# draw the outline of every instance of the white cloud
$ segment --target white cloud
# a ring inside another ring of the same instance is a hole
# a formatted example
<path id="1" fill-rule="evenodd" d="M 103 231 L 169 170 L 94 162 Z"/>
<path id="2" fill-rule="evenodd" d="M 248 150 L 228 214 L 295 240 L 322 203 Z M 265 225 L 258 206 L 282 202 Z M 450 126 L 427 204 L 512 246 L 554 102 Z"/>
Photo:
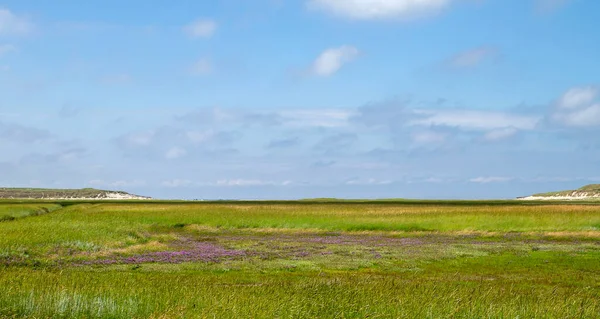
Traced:
<path id="1" fill-rule="evenodd" d="M 542 117 L 536 116 L 513 114 L 505 112 L 495 111 L 463 110 L 464 109 L 441 110 L 429 110 L 419 109 L 414 112 L 424 118 L 410 121 L 408 125 L 417 126 L 440 126 L 455 127 L 467 130 L 490 130 L 511 127 L 522 130 L 533 130 Z"/>
<path id="2" fill-rule="evenodd" d="M 573 109 L 588 105 L 596 99 L 598 95 L 599 91 L 598 87 L 589 86 L 583 87 L 569 89 L 557 102 L 557 107 L 563 109 Z"/>
<path id="3" fill-rule="evenodd" d="M 314 9 L 331 13 L 335 15 L 358 20 L 393 19 L 404 19 L 434 14 L 440 11 L 449 5 L 453 0 L 308 0 L 308 7 Z"/>
<path id="4" fill-rule="evenodd" d="M 185 33 L 194 38 L 209 38 L 216 32 L 217 28 L 217 24 L 214 20 L 206 19 L 198 19 L 183 28 Z"/>
<path id="5" fill-rule="evenodd" d="M 457 54 L 448 60 L 447 64 L 451 67 L 456 68 L 467 68 L 474 67 L 493 57 L 497 54 L 497 49 L 490 47 L 480 47 L 461 52 Z"/>
<path id="6" fill-rule="evenodd" d="M 553 117 L 563 124 L 567 126 L 578 127 L 585 127 L 596 126 L 600 125 L 600 103 L 598 103 L 590 106 L 579 109 L 572 112 L 562 113 L 557 113 Z"/>
<path id="7" fill-rule="evenodd" d="M 345 109 L 318 109 L 314 110 L 289 110 L 291 111 L 281 110 L 278 114 L 281 118 L 283 125 L 293 127 L 340 127 L 347 126 L 349 120 L 355 113 L 354 111 Z"/>
<path id="8" fill-rule="evenodd" d="M 600 92 L 598 87 L 588 86 L 586 87 L 572 88 L 562 95 L 556 103 L 554 111 L 551 116 L 551 119 L 563 125 L 571 127 L 588 127 L 600 125 L 600 102 L 596 101 Z"/>
<path id="9" fill-rule="evenodd" d="M 280 126 L 293 128 L 312 127 L 344 127 L 349 125 L 351 118 L 357 114 L 356 109 L 344 108 L 300 108 L 298 109 L 272 109 L 254 110 L 250 111 L 243 109 L 221 109 L 203 110 L 186 113 L 176 117 L 182 121 L 187 121 L 196 124 L 206 125 L 216 127 L 222 127 L 239 125 L 247 127 L 252 126 L 260 126 L 275 127 Z M 198 130 L 188 130 L 185 134 L 191 142 L 198 144 L 206 142 L 218 134 L 214 129 Z"/>
<path id="10" fill-rule="evenodd" d="M 86 183 L 89 185 L 95 187 L 134 187 L 145 186 L 147 185 L 146 181 L 142 180 L 128 180 L 106 181 L 98 179 L 94 180 L 91 180 Z"/>
<path id="11" fill-rule="evenodd" d="M 166 187 L 170 188 L 187 187 L 192 185 L 193 183 L 192 181 L 188 180 L 176 179 L 172 179 L 174 180 L 167 180 L 162 182 L 161 185 Z"/>
<path id="12" fill-rule="evenodd" d="M 429 177 L 423 180 L 422 181 L 422 182 L 427 183 L 443 183 L 447 181 L 443 179 L 438 177 Z"/>
<path id="13" fill-rule="evenodd" d="M 151 144 L 154 138 L 155 134 L 156 133 L 152 131 L 149 131 L 145 132 L 131 133 L 125 136 L 124 137 L 124 142 L 128 144 L 128 145 L 143 146 L 147 146 Z"/>
<path id="14" fill-rule="evenodd" d="M 202 58 L 198 60 L 191 66 L 190 71 L 193 75 L 207 75 L 212 73 L 213 71 L 213 66 L 211 62 L 208 58 Z"/>
<path id="15" fill-rule="evenodd" d="M 187 154 L 187 150 L 183 148 L 179 147 L 172 147 L 172 148 L 168 150 L 165 154 L 165 158 L 168 159 L 177 159 L 182 157 L 186 155 Z"/>
<path id="16" fill-rule="evenodd" d="M 519 132 L 519 130 L 513 127 L 508 127 L 506 128 L 501 128 L 492 130 L 486 133 L 483 138 L 484 140 L 492 142 L 504 140 L 509 138 L 515 135 Z"/>
<path id="17" fill-rule="evenodd" d="M 442 133 L 429 130 L 425 131 L 421 131 L 412 133 L 411 136 L 413 142 L 420 144 L 434 144 L 446 142 L 447 134 Z"/>
<path id="18" fill-rule="evenodd" d="M 9 44 L 2 44 L 4 45 L 0 45 L 0 57 L 5 54 L 7 53 L 16 52 L 17 50 L 18 49 L 14 46 Z"/>
<path id="19" fill-rule="evenodd" d="M 209 141 L 215 136 L 215 132 L 213 130 L 209 130 L 207 131 L 189 131 L 185 133 L 187 137 L 192 143 L 196 144 L 200 144 Z"/>
<path id="20" fill-rule="evenodd" d="M 355 60 L 359 53 L 358 49 L 352 46 L 345 45 L 337 48 L 331 48 L 326 50 L 320 54 L 314 62 L 311 68 L 311 73 L 317 76 L 330 76 L 334 74 L 341 69 L 343 65 L 352 61 Z"/>
<path id="21" fill-rule="evenodd" d="M 388 185 L 393 183 L 393 181 L 389 180 L 379 180 L 372 178 L 368 179 L 356 179 L 350 180 L 345 183 L 347 185 L 359 185 L 363 186 L 368 185 Z"/>
<path id="22" fill-rule="evenodd" d="M 469 182 L 476 183 L 480 183 L 484 184 L 489 183 L 493 183 L 508 182 L 512 180 L 514 180 L 514 178 L 510 177 L 500 177 L 492 176 L 490 177 L 479 177 L 470 179 Z"/>
<path id="23" fill-rule="evenodd" d="M 120 180 L 112 183 L 110 184 L 116 187 L 130 187 L 145 186 L 146 184 L 146 182 L 142 180 L 133 180 L 131 181 L 127 180 Z"/>
<path id="24" fill-rule="evenodd" d="M 270 181 L 255 179 L 251 180 L 245 179 L 224 179 L 210 185 L 219 186 L 236 187 L 259 186 L 286 186 L 292 184 L 291 181 L 286 181 L 280 182 Z"/>
<path id="25" fill-rule="evenodd" d="M 17 16 L 8 9 L 0 8 L 0 35 L 19 35 L 26 34 L 33 30 L 33 24 L 26 18 L 21 16 Z"/>

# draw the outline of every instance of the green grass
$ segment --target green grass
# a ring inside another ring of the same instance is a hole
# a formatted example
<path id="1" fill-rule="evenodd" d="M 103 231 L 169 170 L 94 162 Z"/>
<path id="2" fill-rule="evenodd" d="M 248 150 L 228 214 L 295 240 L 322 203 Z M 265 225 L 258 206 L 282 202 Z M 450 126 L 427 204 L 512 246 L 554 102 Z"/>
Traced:
<path id="1" fill-rule="evenodd" d="M 576 286 L 472 277 L 462 278 L 447 273 L 434 276 L 412 275 L 394 276 L 378 274 L 352 273 L 320 274 L 315 273 L 270 275 L 241 273 L 237 274 L 136 272 L 112 272 L 66 271 L 60 274 L 51 272 L 20 270 L 3 273 L 0 277 L 0 283 L 15 287 L 0 298 L 0 307 L 6 316 L 20 317 L 77 318 L 85 317 L 126 318 L 374 318 L 573 318 L 596 318 L 600 310 L 599 294 L 596 287 L 581 285 Z"/>
<path id="2" fill-rule="evenodd" d="M 312 229 L 332 231 L 469 231 L 492 232 L 567 232 L 598 231 L 600 223 L 600 206 L 569 206 L 553 205 L 516 207 L 504 206 L 457 206 L 447 207 L 432 205 L 388 205 L 384 206 L 343 204 L 333 205 L 312 205 L 308 207 L 302 205 L 222 204 L 151 204 L 141 205 L 119 204 L 85 204 L 66 207 L 57 213 L 0 225 L 0 247 L 7 244 L 25 246 L 32 250 L 66 241 L 89 241 L 103 245 L 122 245 L 128 238 L 137 236 L 146 237 L 155 227 L 170 227 L 179 224 L 187 225 L 194 224 L 224 229 L 248 229 L 275 228 Z"/>
<path id="3" fill-rule="evenodd" d="M 62 207 L 62 206 L 55 204 L 22 204 L 18 205 L 0 205 L 0 222 L 5 221 L 11 221 L 20 218 L 31 216 L 35 216 L 51 212 Z"/>
<path id="4" fill-rule="evenodd" d="M 518 318 L 600 318 L 600 206 L 589 204 L 520 204 L 489 202 L 397 202 L 253 202 L 193 203 L 175 202 L 113 203 L 73 203 L 64 207 L 47 203 L 0 204 L 0 212 L 15 214 L 26 209 L 45 207 L 51 212 L 0 222 L 0 318 Z M 210 259 L 184 260 L 180 262 L 153 260 L 155 254 L 187 252 L 204 254 L 194 248 L 196 244 L 242 253 Z"/>

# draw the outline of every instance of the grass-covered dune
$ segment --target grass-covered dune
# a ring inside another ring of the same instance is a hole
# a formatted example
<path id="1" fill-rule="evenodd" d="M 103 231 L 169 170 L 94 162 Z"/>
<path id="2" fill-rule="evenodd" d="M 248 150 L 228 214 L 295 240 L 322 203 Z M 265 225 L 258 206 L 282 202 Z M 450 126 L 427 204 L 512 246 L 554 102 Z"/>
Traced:
<path id="1" fill-rule="evenodd" d="M 577 199 L 600 200 L 600 184 L 591 184 L 582 187 L 576 190 L 568 190 L 551 192 L 535 194 L 525 198 L 530 199 L 542 199 L 546 198 L 555 199 Z"/>
<path id="2" fill-rule="evenodd" d="M 0 223 L 0 318 L 518 318 L 600 318 L 600 205 L 539 203 L 518 204 L 495 202 L 450 202 L 356 202 L 223 202 L 219 203 L 149 202 L 145 203 L 69 202 L 69 205 L 0 203 L 0 215 L 21 212 L 26 208 L 47 207 L 48 213 L 23 215 Z"/>
<path id="3" fill-rule="evenodd" d="M 74 189 L 57 189 L 35 188 L 0 188 L 0 199 L 69 199 L 118 199 L 122 198 L 129 199 L 144 199 L 145 197 L 134 195 L 121 191 L 115 191 L 101 190 L 92 188 Z"/>

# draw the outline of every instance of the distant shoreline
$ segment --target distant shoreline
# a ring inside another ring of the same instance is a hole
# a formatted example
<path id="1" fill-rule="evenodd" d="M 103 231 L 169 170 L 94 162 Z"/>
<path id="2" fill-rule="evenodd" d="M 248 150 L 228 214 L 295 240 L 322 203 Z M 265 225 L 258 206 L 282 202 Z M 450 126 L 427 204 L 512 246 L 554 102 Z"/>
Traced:
<path id="1" fill-rule="evenodd" d="M 136 195 L 121 191 L 101 190 L 91 188 L 77 189 L 56 189 L 34 188 L 0 188 L 0 199 L 29 200 L 149 200 L 153 198 L 149 197 Z"/>

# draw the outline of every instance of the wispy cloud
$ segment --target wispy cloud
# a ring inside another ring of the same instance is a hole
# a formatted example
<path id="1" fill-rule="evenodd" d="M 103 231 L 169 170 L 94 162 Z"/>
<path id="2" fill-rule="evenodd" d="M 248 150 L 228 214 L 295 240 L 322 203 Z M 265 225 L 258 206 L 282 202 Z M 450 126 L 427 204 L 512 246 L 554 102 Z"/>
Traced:
<path id="1" fill-rule="evenodd" d="M 267 146 L 268 149 L 278 149 L 287 148 L 291 147 L 296 146 L 300 143 L 300 139 L 297 137 L 293 137 L 291 138 L 277 139 L 270 141 L 268 145 Z"/>
<path id="2" fill-rule="evenodd" d="M 18 164 L 25 165 L 45 165 L 59 163 L 68 163 L 73 162 L 83 157 L 87 154 L 88 150 L 82 147 L 72 147 L 63 149 L 55 150 L 48 152 L 35 152 L 29 153 L 21 157 Z"/>
<path id="3" fill-rule="evenodd" d="M 430 130 L 426 130 L 424 131 L 419 131 L 411 133 L 411 138 L 414 143 L 421 144 L 436 144 L 445 142 L 448 136 L 447 134 Z"/>
<path id="4" fill-rule="evenodd" d="M 393 181 L 389 180 L 380 180 L 373 178 L 369 178 L 367 179 L 352 179 L 345 182 L 346 185 L 355 185 L 359 186 L 376 185 L 388 185 L 393 183 Z"/>
<path id="5" fill-rule="evenodd" d="M 495 48 L 487 46 L 482 46 L 484 47 L 479 47 L 460 52 L 450 58 L 445 62 L 446 66 L 451 68 L 458 69 L 472 68 L 477 66 L 487 61 L 492 59 L 498 55 L 498 50 Z"/>
<path id="6" fill-rule="evenodd" d="M 64 119 L 69 118 L 75 117 L 81 113 L 82 109 L 82 108 L 75 106 L 67 104 L 62 107 L 61 108 L 58 112 L 59 117 Z"/>
<path id="7" fill-rule="evenodd" d="M 331 128 L 349 126 L 349 121 L 356 113 L 354 109 L 344 108 L 330 108 L 318 109 L 306 108 L 302 109 L 264 110 L 251 111 L 239 109 L 216 109 L 204 109 L 186 113 L 176 117 L 179 121 L 191 123 L 198 125 L 211 125 L 215 124 L 224 125 L 240 125 L 246 127 L 285 127 L 292 128 L 315 127 Z"/>
<path id="8" fill-rule="evenodd" d="M 575 110 L 571 112 L 561 112 L 554 114 L 554 118 L 560 122 L 567 126 L 576 127 L 590 127 L 600 125 L 600 102 L 592 105 Z"/>
<path id="9" fill-rule="evenodd" d="M 208 19 L 199 19 L 187 25 L 183 28 L 184 32 L 193 38 L 209 38 L 213 36 L 217 29 L 217 24 L 214 20 Z"/>
<path id="10" fill-rule="evenodd" d="M 390 19 L 406 19 L 430 15 L 437 13 L 451 4 L 454 0 L 309 0 L 307 4 L 310 9 L 319 10 L 350 19 L 365 20 Z"/>
<path id="11" fill-rule="evenodd" d="M 561 109 L 575 109 L 587 105 L 593 101 L 597 98 L 600 91 L 598 87 L 592 86 L 588 86 L 582 87 L 571 88 L 560 97 L 557 102 L 557 107 Z"/>
<path id="12" fill-rule="evenodd" d="M 8 44 L 1 44 L 0 47 L 0 57 L 1 57 L 5 54 L 18 51 L 17 50 L 17 49 L 14 45 Z"/>
<path id="13" fill-rule="evenodd" d="M 600 102 L 598 98 L 600 92 L 597 87 L 591 86 L 587 86 L 585 87 L 579 87 L 570 89 L 561 96 L 557 101 L 555 105 L 554 112 L 550 115 L 553 121 L 568 127 L 592 127 L 600 125 Z"/>
<path id="14" fill-rule="evenodd" d="M 516 135 L 519 131 L 519 130 L 513 127 L 507 127 L 505 128 L 501 128 L 492 130 L 488 132 L 487 131 L 483 137 L 484 142 L 485 141 L 492 142 L 496 142 L 505 140 L 510 138 Z"/>
<path id="15" fill-rule="evenodd" d="M 328 128 L 348 126 L 349 119 L 356 113 L 351 109 L 306 109 L 302 110 L 283 110 L 277 113 L 280 116 L 282 125 L 293 127 L 330 127 Z"/>
<path id="16" fill-rule="evenodd" d="M 469 182 L 476 183 L 486 184 L 489 183 L 497 183 L 508 182 L 514 180 L 514 178 L 512 177 L 506 177 L 490 176 L 486 177 L 484 176 L 482 177 L 478 177 L 470 179 Z"/>
<path id="17" fill-rule="evenodd" d="M 203 187 L 250 187 L 273 186 L 288 186 L 294 183 L 290 181 L 274 181 L 270 180 L 254 179 L 235 178 L 233 179 L 221 179 L 214 181 L 209 182 L 203 181 L 194 181 L 187 179 L 175 179 L 165 180 L 160 183 L 162 186 L 170 188 Z"/>
<path id="18" fill-rule="evenodd" d="M 169 188 L 173 188 L 188 187 L 193 185 L 194 184 L 192 181 L 184 179 L 173 179 L 171 180 L 166 180 L 161 182 L 161 185 Z"/>
<path id="19" fill-rule="evenodd" d="M 190 68 L 190 73 L 194 75 L 207 75 L 211 74 L 214 70 L 214 68 L 212 62 L 207 58 L 201 58 L 195 62 Z"/>
<path id="20" fill-rule="evenodd" d="M 85 184 L 95 187 L 135 187 L 146 186 L 147 182 L 144 180 L 125 180 L 107 181 L 99 179 L 93 179 L 95 180 L 90 180 Z"/>
<path id="21" fill-rule="evenodd" d="M 165 158 L 171 160 L 180 158 L 186 155 L 187 154 L 187 150 L 181 147 L 177 147 L 177 146 L 169 149 L 165 154 Z"/>
<path id="22" fill-rule="evenodd" d="M 49 139 L 53 136 L 49 131 L 33 127 L 26 126 L 16 123 L 12 123 L 0 122 L 0 139 L 5 139 L 8 141 L 16 143 L 23 143 L 25 144 L 38 142 Z"/>
<path id="23" fill-rule="evenodd" d="M 320 54 L 313 63 L 310 69 L 310 73 L 316 76 L 320 76 L 325 77 L 330 76 L 336 73 L 346 64 L 356 59 L 359 54 L 359 50 L 352 46 L 345 45 L 340 47 L 327 49 Z"/>
<path id="24" fill-rule="evenodd" d="M 232 151 L 229 146 L 240 138 L 241 133 L 234 131 L 227 131 L 209 130 L 203 131 L 196 129 L 191 129 L 167 125 L 164 125 L 151 130 L 135 131 L 123 134 L 113 139 L 114 145 L 123 152 L 125 156 L 129 157 L 144 158 L 148 160 L 172 160 L 181 158 L 185 156 L 197 156 L 209 154 L 213 154 Z"/>
<path id="25" fill-rule="evenodd" d="M 439 110 L 431 109 L 418 109 L 414 111 L 420 118 L 411 121 L 407 124 L 417 126 L 431 126 L 435 125 L 440 126 L 454 127 L 469 130 L 491 130 L 511 127 L 524 130 L 533 130 L 542 117 L 539 115 L 524 115 L 498 111 L 485 111 L 462 109 Z"/>
<path id="26" fill-rule="evenodd" d="M 339 133 L 334 135 L 323 137 L 314 147 L 314 149 L 320 152 L 327 153 L 335 153 L 342 152 L 347 149 L 351 146 L 358 141 L 358 135 L 351 133 Z"/>
<path id="27" fill-rule="evenodd" d="M 26 34 L 32 31 L 34 27 L 33 23 L 26 17 L 24 16 L 14 14 L 13 12 L 7 9 L 0 7 L 0 35 L 21 35 Z"/>
<path id="28" fill-rule="evenodd" d="M 291 181 L 284 181 L 280 182 L 267 180 L 253 179 L 223 179 L 216 182 L 207 184 L 212 186 L 233 187 L 239 187 L 260 186 L 283 186 L 292 185 Z"/>

